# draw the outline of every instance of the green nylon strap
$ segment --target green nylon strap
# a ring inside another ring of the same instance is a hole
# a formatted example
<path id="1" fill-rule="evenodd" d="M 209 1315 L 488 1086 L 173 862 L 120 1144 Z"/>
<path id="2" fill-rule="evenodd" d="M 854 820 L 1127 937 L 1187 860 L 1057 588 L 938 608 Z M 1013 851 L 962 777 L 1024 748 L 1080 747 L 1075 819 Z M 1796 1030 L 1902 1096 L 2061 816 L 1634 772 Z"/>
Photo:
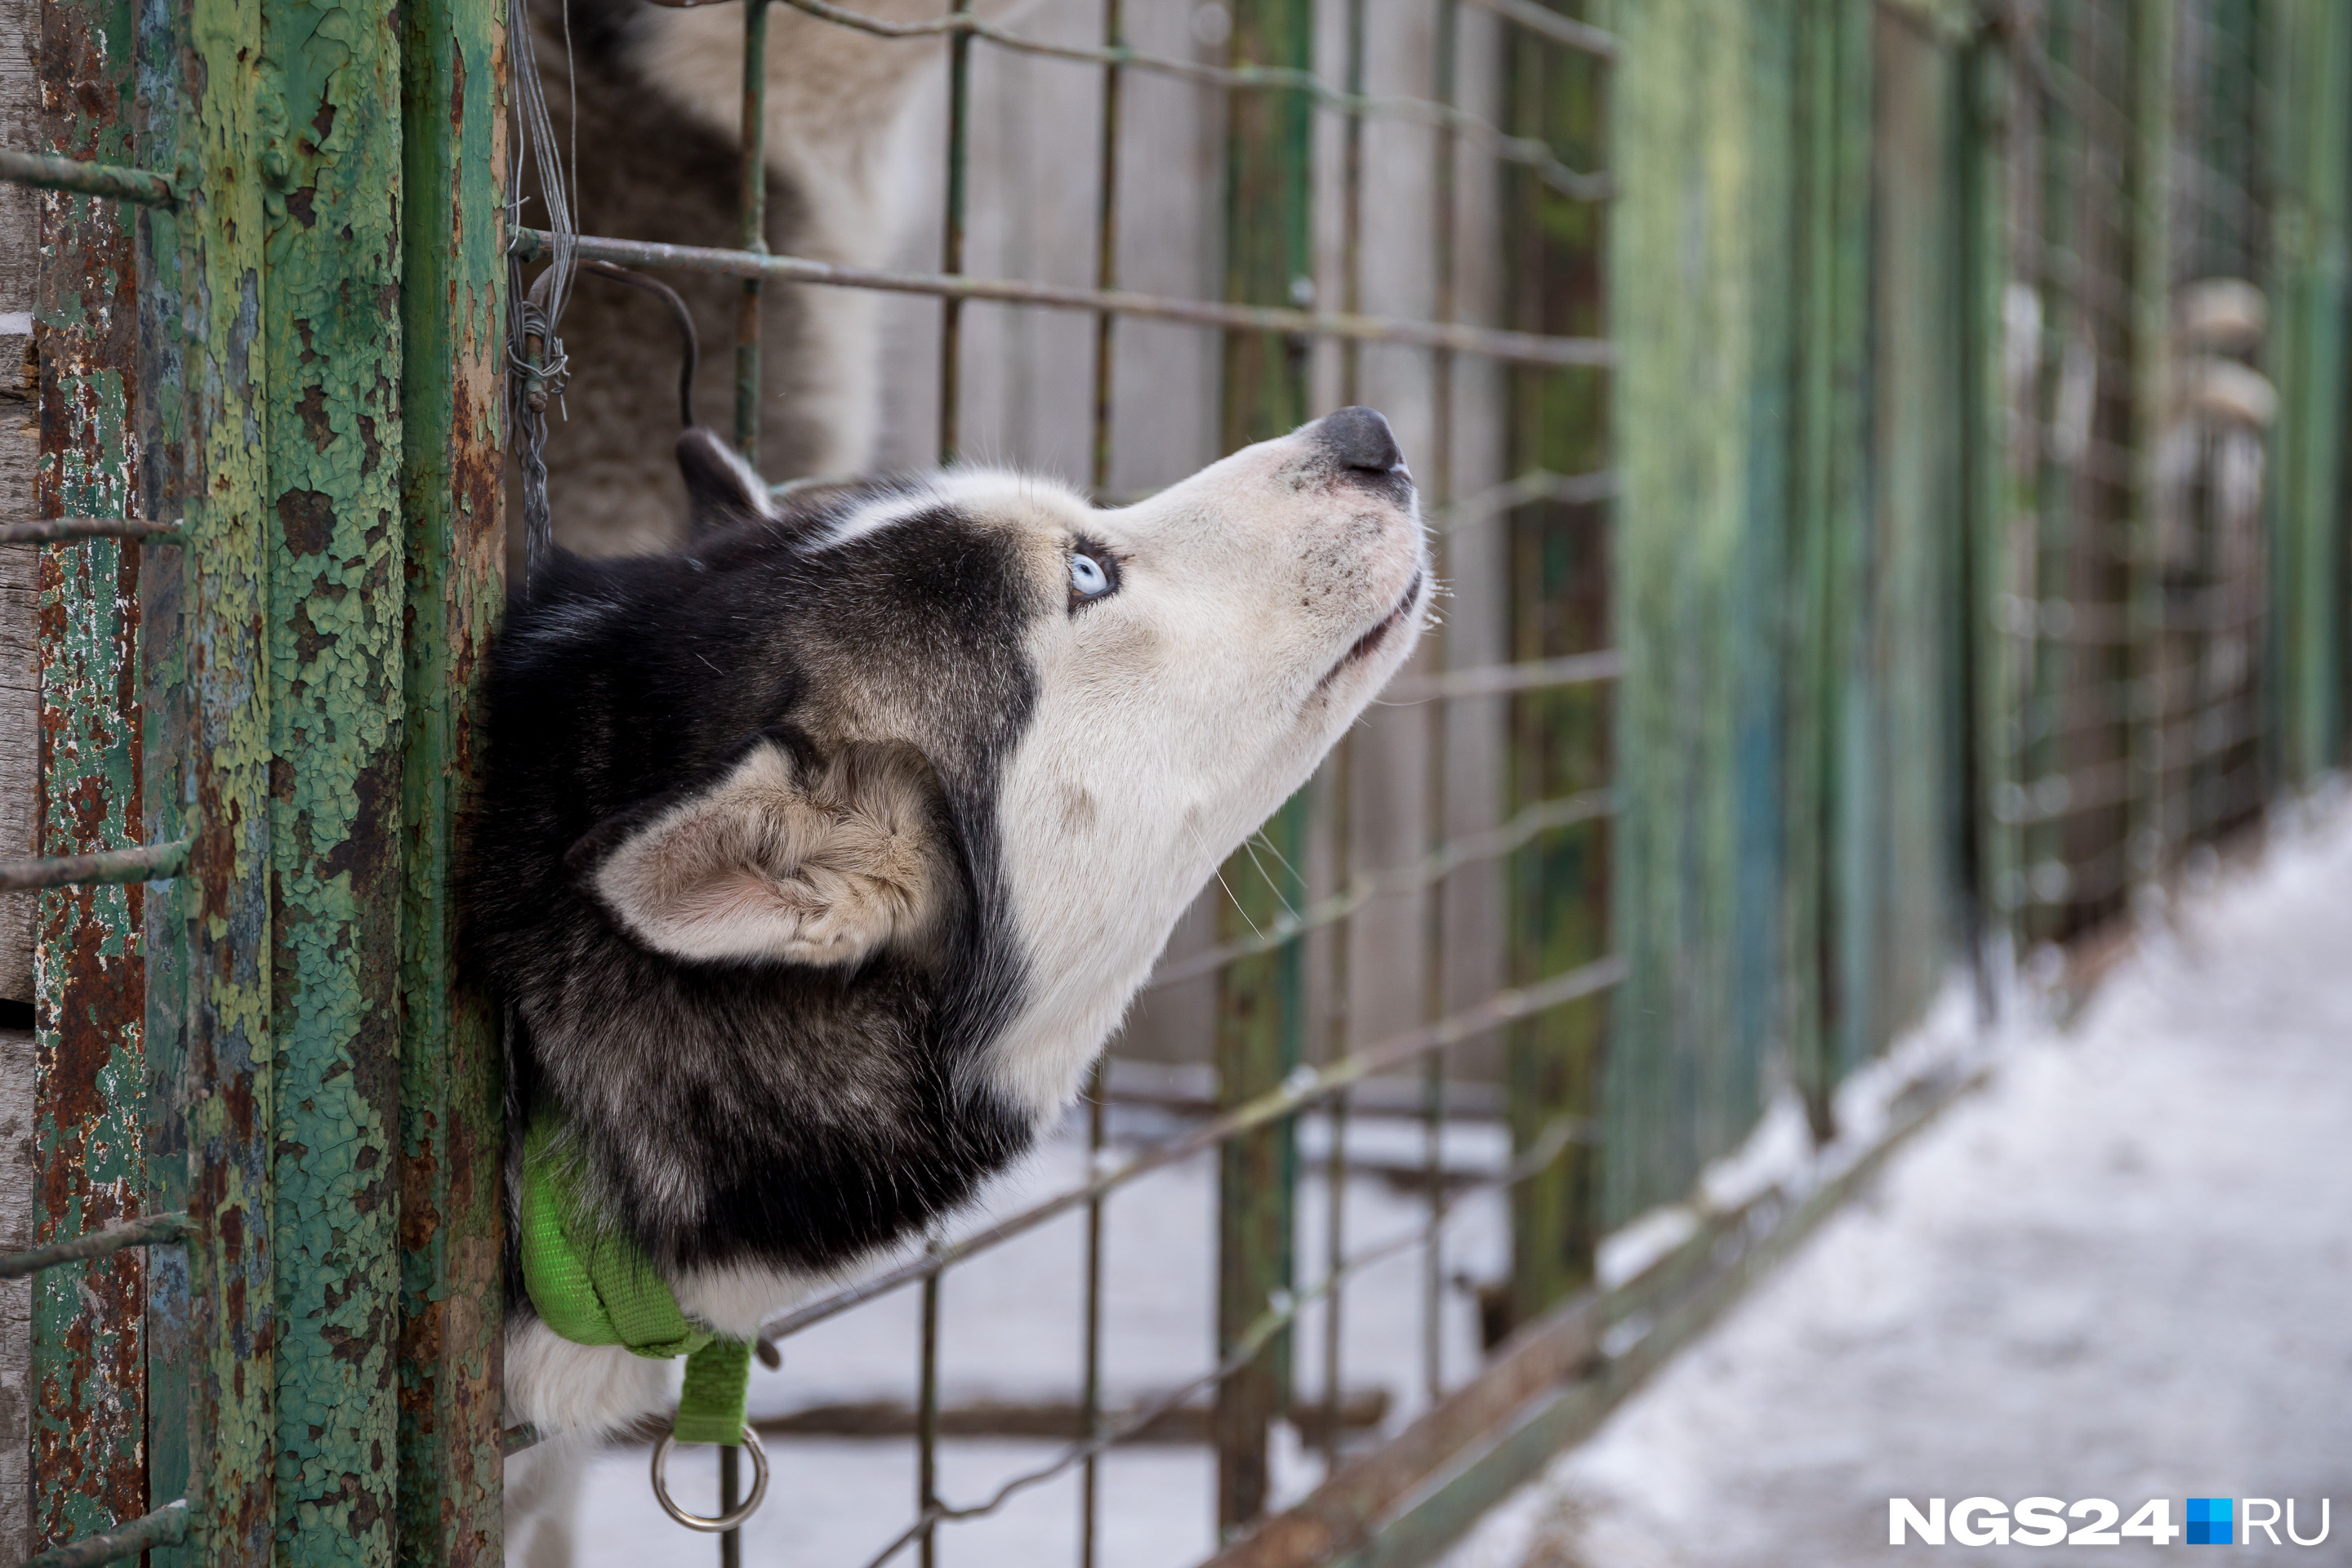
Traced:
<path id="1" fill-rule="evenodd" d="M 587 1225 L 577 1196 L 578 1169 L 575 1160 L 550 1152 L 558 1132 L 554 1118 L 542 1114 L 526 1135 L 522 1178 L 520 1252 L 526 1290 L 541 1321 L 566 1341 L 585 1345 L 620 1345 L 646 1359 L 687 1358 L 684 1384 L 673 1434 L 678 1442 L 738 1446 L 743 1439 L 751 1344 L 721 1337 L 687 1319 L 669 1287 L 631 1237 L 611 1227 Z"/>

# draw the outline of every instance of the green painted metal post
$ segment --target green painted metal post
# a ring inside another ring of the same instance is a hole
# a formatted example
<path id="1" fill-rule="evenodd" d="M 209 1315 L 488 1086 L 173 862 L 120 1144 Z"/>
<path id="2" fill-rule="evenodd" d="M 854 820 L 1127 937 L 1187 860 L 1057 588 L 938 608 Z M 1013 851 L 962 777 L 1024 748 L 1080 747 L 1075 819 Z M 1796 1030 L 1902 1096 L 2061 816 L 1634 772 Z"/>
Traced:
<path id="1" fill-rule="evenodd" d="M 185 1117 L 191 1163 L 189 1259 L 192 1560 L 217 1568 L 242 1568 L 273 1560 L 277 1523 L 276 1289 L 269 1179 L 277 1129 L 270 1019 L 268 570 L 263 526 L 267 372 L 261 344 L 263 205 L 259 180 L 263 55 L 259 13 L 233 0 L 193 0 L 168 82 L 181 110 L 174 166 L 182 189 L 175 274 L 184 294 L 183 362 L 185 626 L 190 707 L 188 817 L 194 838 L 186 877 L 190 997 Z"/>
<path id="2" fill-rule="evenodd" d="M 1313 263 L 1309 235 L 1312 105 L 1300 92 L 1244 91 L 1228 95 L 1225 295 L 1230 301 L 1297 306 L 1313 298 Z M 1217 1354 L 1224 1356 L 1293 1279 L 1295 1130 L 1288 1122 L 1227 1142 L 1220 1154 Z M 1271 1089 L 1303 1060 L 1306 1026 L 1301 944 L 1295 943 L 1230 964 L 1219 977 L 1215 1052 L 1221 1101 L 1230 1107 Z M 1287 1406 L 1290 1335 L 1285 1333 L 1218 1389 L 1212 1426 L 1218 1455 L 1219 1529 L 1230 1532 L 1263 1513 L 1268 1499 L 1268 1427 Z M 1227 451 L 1288 431 L 1307 417 L 1305 344 L 1279 333 L 1229 333 L 1223 348 L 1221 444 Z M 1241 937 L 1304 902 L 1297 869 L 1307 860 L 1307 792 L 1301 791 L 1270 818 L 1257 842 L 1229 861 L 1223 879 L 1234 896 L 1220 914 L 1220 938 Z M 1314 13 L 1310 0 L 1242 0 L 1234 6 L 1230 56 L 1234 62 L 1310 69 Z"/>
<path id="3" fill-rule="evenodd" d="M 143 1212 L 144 887 L 131 885 L 55 888 L 39 895 L 36 946 L 36 1145 L 41 1181 L 35 1240 L 51 1242 Z M 141 841 L 140 544 L 108 540 L 46 546 L 38 562 L 39 780 L 36 818 L 39 852 L 55 856 L 126 847 Z M 32 1285 L 32 1533 L 42 1545 L 70 1540 L 146 1512 L 144 1321 L 146 1258 L 138 1250 L 44 1271 Z M 138 310 L 131 211 L 117 202 L 47 191 L 39 197 L 42 259 L 37 309 L 41 413 L 36 502 L 41 516 L 121 514 L 132 505 Z M 44 0 L 37 52 L 50 153 L 121 163 L 132 148 L 129 5 L 121 0 Z"/>
<path id="4" fill-rule="evenodd" d="M 1589 651 L 1609 643 L 1607 504 L 1537 503 L 1508 521 L 1510 658 L 1532 661 Z M 1607 329 L 1602 261 L 1608 213 L 1604 205 L 1570 200 L 1523 168 L 1506 174 L 1504 212 L 1509 325 L 1518 331 L 1600 337 Z M 1510 859 L 1507 879 L 1512 983 L 1525 985 L 1572 969 L 1608 952 L 1610 828 L 1601 820 L 1547 834 Z M 1598 1141 L 1587 1138 L 1570 1145 L 1549 1168 L 1512 1189 L 1511 1323 L 1532 1321 L 1591 1279 L 1600 1216 Z M 1507 1038 L 1507 1102 L 1514 1148 L 1524 1152 L 1565 1116 L 1597 1122 L 1609 1001 L 1597 995 L 1513 1026 Z M 1507 773 L 1510 810 L 1603 786 L 1609 776 L 1612 698 L 1606 684 L 1522 694 L 1511 700 Z M 1607 65 L 1592 57 L 1507 31 L 1503 64 L 1510 132 L 1540 139 L 1578 169 L 1607 167 Z M 1508 379 L 1507 472 L 1592 473 L 1608 464 L 1608 373 L 1596 368 L 1515 369 Z"/>
<path id="5" fill-rule="evenodd" d="M 500 410 L 505 407 L 506 5 L 413 0 L 402 8 L 402 497 L 408 531 L 404 574 L 405 768 L 402 801 L 400 1225 L 401 1285 L 398 1560 L 404 1564 L 488 1568 L 502 1561 L 499 1358 L 502 1342 L 502 1062 L 496 1020 L 484 996 L 461 984 L 456 959 L 456 912 L 447 892 L 457 850 L 457 826 L 475 755 L 473 723 L 482 654 L 502 604 L 504 537 Z"/>
<path id="6" fill-rule="evenodd" d="M 397 1437 L 399 1019 L 394 1003 L 399 952 L 403 558 L 400 286 L 400 37 L 386 6 L 330 0 L 264 0 L 260 158 L 267 220 L 261 317 L 267 370 L 265 528 L 269 563 L 271 1012 L 278 1076 L 273 1210 L 278 1302 L 278 1514 L 281 1562 L 392 1563 Z"/>
<path id="7" fill-rule="evenodd" d="M 2271 10 L 2271 167 L 2277 172 L 2273 215 L 2274 277 L 2268 368 L 2282 397 L 2272 457 L 2273 697 L 2277 782 L 2302 788 L 2340 759 L 2344 735 L 2344 591 L 2347 366 L 2347 331 L 2352 330 L 2352 8 L 2326 0 L 2276 0 Z"/>
<path id="8" fill-rule="evenodd" d="M 148 885 L 144 894 L 146 973 L 144 1147 L 148 1212 L 184 1212 L 190 1207 L 189 1073 L 190 987 L 188 963 L 190 877 Z M 133 404 L 140 460 L 141 513 L 152 519 L 182 516 L 192 415 L 185 380 L 182 230 L 175 214 L 167 209 L 142 212 L 138 224 L 140 395 Z M 145 550 L 141 573 L 145 842 L 173 842 L 186 836 L 192 773 L 185 600 L 188 569 L 185 547 Z M 147 1497 L 159 1503 L 190 1496 L 191 1391 L 195 1349 L 191 1338 L 190 1257 L 184 1246 L 146 1248 L 146 1382 Z M 181 64 L 185 42 L 184 15 L 159 0 L 143 0 L 134 33 L 142 89 L 136 100 L 136 149 L 144 167 L 173 168 L 184 129 Z M 151 1547 L 149 1568 L 181 1568 L 198 1555 L 195 1546 Z"/>

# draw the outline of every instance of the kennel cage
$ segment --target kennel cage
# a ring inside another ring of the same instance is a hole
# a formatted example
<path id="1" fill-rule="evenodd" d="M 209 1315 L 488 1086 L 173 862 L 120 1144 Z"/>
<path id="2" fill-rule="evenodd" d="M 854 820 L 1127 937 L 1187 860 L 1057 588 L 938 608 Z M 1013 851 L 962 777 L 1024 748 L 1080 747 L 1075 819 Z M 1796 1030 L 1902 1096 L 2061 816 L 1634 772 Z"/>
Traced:
<path id="1" fill-rule="evenodd" d="M 1339 7 L 1336 56 L 1301 0 L 1234 5 L 1222 63 L 1133 48 L 1117 0 L 1097 42 L 1046 45 L 961 11 L 908 26 L 813 0 L 744 0 L 754 45 L 771 4 L 947 49 L 942 266 L 887 272 L 762 254 L 754 196 L 738 253 L 565 236 L 579 257 L 741 279 L 885 289 L 938 300 L 940 376 L 953 386 L 974 302 L 1092 317 L 1094 481 L 1108 485 L 1121 328 L 1160 320 L 1216 335 L 1221 446 L 1269 435 L 1360 389 L 1371 353 L 1418 355 L 1434 436 L 1422 476 L 1455 568 L 1490 551 L 1507 655 L 1465 664 L 1445 633 L 1402 684 L 1426 761 L 1493 737 L 1494 821 L 1461 833 L 1433 767 L 1403 862 L 1363 866 L 1348 826 L 1371 754 L 1359 742 L 1228 870 L 1234 906 L 1190 963 L 1214 981 L 1214 1100 L 1062 1194 L 772 1324 L 782 1337 L 900 1289 L 919 1297 L 916 1495 L 884 1546 L 929 1563 L 965 1512 L 939 1484 L 941 1279 L 1021 1229 L 1068 1216 L 1085 1231 L 1077 1436 L 1045 1466 L 1076 1481 L 1076 1557 L 1095 1561 L 1101 1456 L 1158 1410 L 1108 1411 L 1099 1351 L 1104 1200 L 1194 1155 L 1216 1162 L 1215 1338 L 1203 1391 L 1224 1563 L 1426 1562 L 1481 1505 L 1606 1409 L 1846 1188 L 1735 1205 L 1633 1280 L 1591 1288 L 1598 1237 L 1738 1142 L 1777 1069 L 1824 1125 L 1834 1084 L 1919 1013 L 1929 959 L 2084 931 L 2336 754 L 2347 24 L 2306 4 L 1619 5 L 1606 31 L 1526 0 L 1428 0 L 1425 85 L 1389 97 L 1361 76 L 1368 0 Z M 8 153 L 1 174 L 42 187 L 40 522 L 7 530 L 41 549 L 42 859 L 0 870 L 5 887 L 42 889 L 34 1061 L 42 1186 L 33 1318 L 32 1528 L 47 1561 L 487 1560 L 499 1541 L 498 1365 L 499 1078 L 493 1022 L 453 978 L 445 889 L 468 752 L 467 692 L 498 601 L 510 260 L 555 251 L 551 234 L 506 227 L 505 16 L 445 2 L 404 7 L 396 34 L 324 7 L 51 4 L 41 14 L 50 153 Z M 971 60 L 983 48 L 1033 53 L 1101 78 L 1101 126 L 1140 79 L 1170 76 L 1217 103 L 1227 232 L 1216 299 L 1122 289 L 1117 143 L 1099 135 L 1096 277 L 1084 288 L 965 272 Z M 1316 1305 L 1373 1259 L 1334 1226 L 1301 1247 L 1300 1195 L 1347 1184 L 1345 1120 L 1396 1071 L 1423 1139 L 1424 1220 L 1378 1246 L 1411 1257 L 1427 1323 L 1446 1299 L 1442 1228 L 1468 1201 L 1444 1162 L 1454 1052 L 1496 1034 L 1510 1155 L 1482 1179 L 1510 1195 L 1510 1273 L 1489 1296 L 1498 1353 L 1458 1383 L 1424 1331 L 1417 1418 L 1346 1449 L 1338 1338 Z M 1432 979 L 1407 1019 L 1349 1017 L 1348 970 L 1444 971 L 1455 905 L 1418 898 L 1391 951 L 1329 940 L 1383 900 L 1465 882 L 1486 865 L 1503 920 L 1502 985 L 1458 1005 Z M 1361 314 L 1365 126 L 1396 120 L 1428 139 L 1429 289 L 1420 311 Z M 1465 487 L 1460 389 L 1489 375 L 1502 471 Z M 1272 1495 L 1276 1423 L 1317 1434 L 1310 1491 Z M 1489 103 L 1463 107 L 1464 37 L 1497 49 Z M 2249 309 L 2246 282 L 2291 330 L 2227 337 Z M 2196 355 L 2200 399 L 2184 417 L 2168 364 Z M 1473 310 L 1463 273 L 1491 251 L 1497 283 Z M 2247 502 L 2248 434 L 2270 474 Z M 1293 1131 L 1319 1105 L 1319 1162 Z M 944 397 L 939 451 L 963 445 Z"/>

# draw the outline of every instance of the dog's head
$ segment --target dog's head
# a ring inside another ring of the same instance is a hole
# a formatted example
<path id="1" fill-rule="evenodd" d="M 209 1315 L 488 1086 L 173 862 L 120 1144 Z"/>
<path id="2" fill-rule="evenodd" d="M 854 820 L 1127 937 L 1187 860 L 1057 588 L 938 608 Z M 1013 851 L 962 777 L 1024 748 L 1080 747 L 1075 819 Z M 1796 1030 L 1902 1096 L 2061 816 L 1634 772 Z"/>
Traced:
<path id="1" fill-rule="evenodd" d="M 1136 506 L 1104 510 L 1052 483 L 987 468 L 793 492 L 781 501 L 706 431 L 680 442 L 699 539 L 676 569 L 680 647 L 648 649 L 679 705 L 712 710 L 672 742 L 683 778 L 717 735 L 747 736 L 692 783 L 636 805 L 580 842 L 573 867 L 613 918 L 642 943 L 685 961 L 845 965 L 932 945 L 942 921 L 976 921 L 1018 971 L 996 1038 L 977 1061 L 1003 1091 L 1036 1114 L 1066 1102 L 1186 904 L 1227 854 L 1293 791 L 1410 653 L 1432 594 L 1415 489 L 1384 419 L 1353 407 L 1247 448 Z M 551 607 L 528 621 L 531 638 L 562 640 L 565 617 Z M 596 616 L 592 594 L 568 613 L 583 626 Z"/>

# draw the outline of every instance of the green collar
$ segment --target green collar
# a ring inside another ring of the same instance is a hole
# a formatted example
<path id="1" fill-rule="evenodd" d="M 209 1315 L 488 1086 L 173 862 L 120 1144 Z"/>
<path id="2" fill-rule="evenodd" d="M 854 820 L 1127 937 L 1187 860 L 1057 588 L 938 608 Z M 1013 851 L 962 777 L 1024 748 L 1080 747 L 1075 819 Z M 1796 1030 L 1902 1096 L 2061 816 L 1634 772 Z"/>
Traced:
<path id="1" fill-rule="evenodd" d="M 525 1287 L 538 1316 L 562 1339 L 585 1345 L 621 1345 L 647 1359 L 688 1358 L 674 1435 L 678 1442 L 739 1446 L 743 1439 L 751 1344 L 721 1337 L 687 1319 L 670 1288 L 632 1237 L 583 1212 L 577 1191 L 580 1173 L 576 1152 L 556 1148 L 560 1123 L 551 1111 L 535 1120 L 525 1139 L 520 1205 L 520 1251 Z"/>

